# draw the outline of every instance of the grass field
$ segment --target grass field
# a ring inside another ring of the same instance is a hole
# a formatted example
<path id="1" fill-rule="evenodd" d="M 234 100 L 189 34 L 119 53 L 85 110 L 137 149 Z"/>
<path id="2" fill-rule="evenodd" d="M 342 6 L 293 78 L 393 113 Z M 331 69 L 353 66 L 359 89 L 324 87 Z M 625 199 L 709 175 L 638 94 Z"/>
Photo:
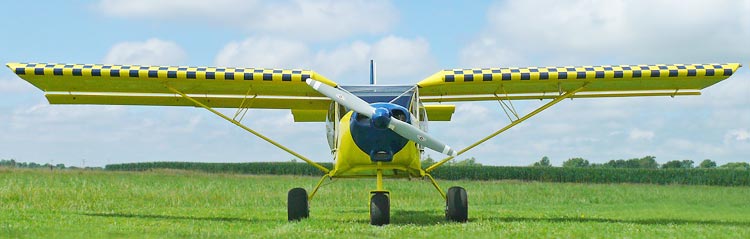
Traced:
<path id="1" fill-rule="evenodd" d="M 311 203 L 311 218 L 295 223 L 286 222 L 286 193 L 291 188 L 301 186 L 310 190 L 319 178 L 310 177 L 223 175 L 176 171 L 126 172 L 23 170 L 0 169 L 0 237 L 18 238 L 194 238 L 198 237 L 221 238 L 245 238 L 249 237 L 272 238 L 423 238 L 497 238 L 502 237 L 549 238 L 750 238 L 750 187 L 681 186 L 677 185 L 587 184 L 543 183 L 507 181 L 441 181 L 443 188 L 459 184 L 467 189 L 469 197 L 469 223 L 446 223 L 443 213 L 444 202 L 427 180 L 386 180 L 385 185 L 391 192 L 391 225 L 381 227 L 369 226 L 368 193 L 376 185 L 372 179 L 336 180 L 322 188 Z"/>

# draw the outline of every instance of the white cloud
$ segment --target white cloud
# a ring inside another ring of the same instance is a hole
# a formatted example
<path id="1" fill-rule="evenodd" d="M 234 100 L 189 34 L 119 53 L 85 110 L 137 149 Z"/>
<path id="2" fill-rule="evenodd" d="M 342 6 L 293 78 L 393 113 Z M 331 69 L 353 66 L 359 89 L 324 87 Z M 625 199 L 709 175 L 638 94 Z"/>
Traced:
<path id="1" fill-rule="evenodd" d="M 439 70 L 437 63 L 430 52 L 429 43 L 421 38 L 410 39 L 393 36 L 387 36 L 372 44 L 358 41 L 338 46 L 331 50 L 325 49 L 313 51 L 303 42 L 270 37 L 250 37 L 240 42 L 230 42 L 218 53 L 215 61 L 216 65 L 227 66 L 261 67 L 270 68 L 298 68 L 311 69 L 326 76 L 339 83 L 365 84 L 368 80 L 369 64 L 369 59 L 375 59 L 378 64 L 378 82 L 384 84 L 398 84 L 413 83 Z"/>
<path id="2" fill-rule="evenodd" d="M 665 148 L 661 154 L 667 156 L 673 156 L 669 158 L 678 158 L 693 159 L 696 161 L 701 158 L 710 158 L 716 156 L 725 156 L 728 150 L 728 148 L 707 143 L 699 142 L 694 141 L 686 139 L 669 139 L 663 144 Z M 704 157 L 695 157 L 699 155 Z"/>
<path id="3" fill-rule="evenodd" d="M 527 65 L 529 60 L 524 55 L 519 52 L 503 47 L 503 43 L 496 39 L 487 37 L 481 37 L 481 38 L 464 47 L 460 53 L 460 67 L 467 68 L 478 68 L 504 66 L 520 66 Z"/>
<path id="4" fill-rule="evenodd" d="M 687 1 L 678 3 L 661 1 L 615 1 L 573 1 L 562 3 L 551 1 L 507 1 L 496 4 L 486 12 L 488 23 L 482 33 L 448 42 L 470 41 L 459 54 L 460 67 L 511 65 L 563 65 L 733 61 L 748 63 L 749 49 L 741 44 L 750 40 L 750 1 Z M 228 0 L 201 1 L 185 0 L 102 0 L 96 5 L 99 11 L 114 17 L 144 20 L 148 23 L 223 29 L 250 37 L 226 44 L 214 60 L 219 65 L 258 67 L 310 68 L 340 83 L 365 85 L 368 75 L 368 62 L 372 57 L 378 62 L 380 84 L 413 83 L 438 70 L 428 38 L 388 36 L 398 18 L 397 11 L 390 2 L 368 1 L 293 1 L 271 2 Z M 746 66 L 733 77 L 704 91 L 704 96 L 668 98 L 584 99 L 566 100 L 461 156 L 478 158 L 483 163 L 499 165 L 528 165 L 546 155 L 556 164 L 570 157 L 583 157 L 597 163 L 612 159 L 657 155 L 658 161 L 711 158 L 720 162 L 743 160 L 750 152 L 746 122 L 750 121 L 750 85 Z M 44 163 L 49 157 L 99 159 L 103 165 L 109 157 L 117 162 L 172 160 L 214 161 L 263 161 L 292 159 L 289 155 L 203 110 L 186 107 L 160 108 L 127 106 L 125 110 L 100 106 L 56 106 L 17 110 L 11 114 L 0 114 L 0 153 Z M 245 123 L 285 145 L 321 161 L 329 160 L 322 124 L 292 124 L 289 111 L 249 111 Z M 431 123 L 430 132 L 459 150 L 507 124 L 507 119 L 496 102 L 459 104 L 452 123 Z M 175 42 L 154 39 L 166 43 L 156 47 L 144 47 L 148 41 L 125 43 L 110 62 L 123 63 L 181 64 L 188 55 Z M 33 87 L 18 79 L 14 83 L 0 82 L 0 92 L 22 90 L 23 86 L 38 93 Z M 547 101 L 513 102 L 520 113 L 525 113 Z M 321 40 L 335 40 L 327 43 L 310 43 Z M 439 153 L 428 151 L 434 157 L 439 158 Z M 283 18 L 273 15 L 283 12 Z"/>
<path id="5" fill-rule="evenodd" d="M 750 130 L 744 129 L 735 129 L 728 132 L 727 135 L 728 138 L 731 139 L 738 141 L 750 141 Z"/>
<path id="6" fill-rule="evenodd" d="M 251 37 L 239 42 L 230 42 L 219 52 L 214 63 L 219 66 L 278 68 L 309 68 L 311 53 L 307 46 L 301 42 L 276 38 L 264 37 Z"/>
<path id="7" fill-rule="evenodd" d="M 32 92 L 36 89 L 32 85 L 17 77 L 8 77 L 7 79 L 4 77 L 0 77 L 0 93 L 17 93 L 28 92 Z"/>
<path id="8" fill-rule="evenodd" d="M 487 103 L 476 103 L 472 102 L 458 104 L 450 122 L 436 122 L 430 123 L 430 130 L 432 134 L 441 135 L 440 139 L 445 139 L 448 144 L 455 148 L 459 148 L 468 145 L 492 132 L 488 129 L 499 129 L 502 123 L 507 120 L 504 115 L 499 119 L 501 113 L 497 112 L 500 108 L 494 109 L 490 108 Z"/>
<path id="9" fill-rule="evenodd" d="M 418 76 L 425 77 L 439 70 L 437 63 L 430 52 L 429 42 L 422 38 L 410 39 L 388 36 L 373 45 L 372 54 L 372 58 L 378 62 L 378 75 L 390 78 L 405 76 Z M 409 84 L 415 83 L 422 78 L 415 78 L 411 79 L 393 79 L 394 83 Z"/>
<path id="10" fill-rule="evenodd" d="M 25 108 L 17 108 L 11 115 L 11 120 L 8 125 L 14 129 L 40 129 L 42 125 L 51 125 L 79 121 L 98 115 L 104 115 L 115 118 L 124 112 L 124 106 L 92 106 L 70 105 L 51 105 L 45 101 Z"/>
<path id="11" fill-rule="evenodd" d="M 123 42 L 115 44 L 108 52 L 104 59 L 104 63 L 117 64 L 129 64 L 152 65 L 179 65 L 184 63 L 187 59 L 187 54 L 176 42 L 161 40 L 154 37 L 143 42 Z"/>
<path id="12" fill-rule="evenodd" d="M 750 59 L 750 50 L 745 46 L 750 37 L 750 1 L 682 1 L 678 4 L 671 1 L 604 1 L 579 0 L 575 1 L 499 1 L 487 11 L 487 25 L 459 53 L 460 67 L 573 65 L 729 62 L 747 63 Z M 733 160 L 749 150 L 748 144 L 735 143 L 747 133 L 741 131 L 750 120 L 750 97 L 745 93 L 750 89 L 747 68 L 743 67 L 734 76 L 703 91 L 704 96 L 688 97 L 650 97 L 595 99 L 575 99 L 572 104 L 567 100 L 504 133 L 481 147 L 491 147 L 509 159 L 496 159 L 490 156 L 487 162 L 495 164 L 526 165 L 546 154 L 554 160 L 581 156 L 597 163 L 612 159 L 655 155 L 663 160 L 711 158 L 723 162 Z M 460 137 L 478 137 L 497 128 L 475 123 Z M 524 102 L 516 105 L 520 112 L 528 112 L 539 105 Z"/>
<path id="13" fill-rule="evenodd" d="M 360 74 L 361 77 L 365 77 L 364 71 L 368 60 L 372 57 L 371 54 L 373 47 L 369 44 L 362 41 L 355 41 L 350 44 L 346 44 L 338 47 L 332 50 L 323 50 L 316 53 L 314 60 L 316 65 L 314 70 L 330 77 L 336 77 L 346 75 L 351 75 Z"/>
<path id="14" fill-rule="evenodd" d="M 653 139 L 655 135 L 654 131 L 643 130 L 635 128 L 636 129 L 632 129 L 629 133 L 629 139 L 634 141 L 645 140 L 649 141 Z"/>
<path id="15" fill-rule="evenodd" d="M 221 0 L 206 1 L 200 0 L 169 0 L 161 1 L 139 0 L 102 0 L 94 7 L 99 11 L 114 17 L 168 20 L 183 24 L 210 24 L 214 27 L 226 26 L 243 28 L 248 31 L 296 37 L 305 40 L 335 39 L 357 34 L 374 34 L 386 32 L 398 19 L 397 11 L 390 1 L 371 1 L 361 0 L 339 1 L 328 0 L 306 1 L 301 0 L 269 1 Z"/>
<path id="16" fill-rule="evenodd" d="M 204 110 L 190 107 L 166 107 L 101 106 L 79 105 L 50 105 L 44 102 L 31 105 L 21 105 L 7 115 L 0 113 L 0 131 L 5 136 L 0 138 L 0 158 L 14 158 L 18 160 L 38 162 L 52 162 L 79 165 L 84 158 L 88 166 L 102 166 L 108 163 L 116 163 L 146 161 L 172 161 L 177 160 L 227 162 L 267 161 L 290 160 L 291 156 Z M 276 140 L 318 160 L 324 161 L 328 152 L 325 145 L 324 134 L 322 125 L 313 126 L 301 124 L 291 124 L 289 111 L 250 111 L 246 117 L 245 123 L 255 129 L 267 134 Z M 232 110 L 221 110 L 228 114 Z M 275 119 L 286 119 L 281 121 Z"/>
<path id="17" fill-rule="evenodd" d="M 620 0 L 606 1 L 579 0 L 575 1 L 505 1 L 495 4 L 488 12 L 488 25 L 480 36 L 461 51 L 461 63 L 466 66 L 483 66 L 503 64 L 534 65 L 606 64 L 704 62 L 750 61 L 750 50 L 744 44 L 750 41 L 750 26 L 750 18 L 746 16 L 750 9 L 750 1 L 705 1 L 693 0 L 676 2 L 672 1 L 626 1 Z"/>
<path id="18" fill-rule="evenodd" d="M 253 10 L 258 1 L 217 0 L 210 1 L 194 0 L 164 0 L 160 1 L 138 0 L 131 0 L 127 1 L 121 0 L 101 0 L 95 7 L 104 13 L 119 17 L 138 18 L 152 18 L 161 19 L 168 18 L 209 17 L 214 16 L 218 18 L 230 18 Z"/>
<path id="19" fill-rule="evenodd" d="M 31 106 L 17 107 L 9 116 L 4 129 L 10 132 L 23 132 L 24 136 L 18 137 L 32 140 L 36 139 L 47 142 L 61 141 L 68 142 L 103 141 L 113 142 L 121 140 L 130 141 L 147 141 L 151 142 L 171 136 L 176 138 L 183 135 L 194 133 L 202 122 L 202 116 L 198 115 L 189 116 L 173 114 L 181 109 L 174 108 L 166 109 L 159 109 L 151 107 L 135 107 L 112 105 L 52 105 L 42 102 Z"/>
<path id="20" fill-rule="evenodd" d="M 430 49 L 430 44 L 424 39 L 419 37 L 411 39 L 394 36 L 386 36 L 372 44 L 356 41 L 329 51 L 325 50 L 318 52 L 313 63 L 314 69 L 324 75 L 332 77 L 334 81 L 341 83 L 347 83 L 346 79 L 353 84 L 367 84 L 369 76 L 369 59 L 375 59 L 377 66 L 377 72 L 378 84 L 413 84 L 440 69 Z M 339 82 L 339 77 L 344 78 Z"/>

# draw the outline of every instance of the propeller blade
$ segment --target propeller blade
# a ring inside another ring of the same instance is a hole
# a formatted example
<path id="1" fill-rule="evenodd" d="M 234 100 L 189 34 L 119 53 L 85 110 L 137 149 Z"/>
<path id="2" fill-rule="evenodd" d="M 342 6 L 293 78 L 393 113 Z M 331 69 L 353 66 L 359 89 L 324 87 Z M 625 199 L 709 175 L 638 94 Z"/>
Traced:
<path id="1" fill-rule="evenodd" d="M 388 127 L 399 135 L 416 143 L 423 146 L 450 156 L 456 156 L 456 151 L 454 150 L 446 144 L 443 143 L 438 140 L 425 132 L 414 126 L 408 123 L 399 120 L 392 117 Z"/>
<path id="2" fill-rule="evenodd" d="M 308 77 L 305 82 L 317 91 L 338 103 L 358 113 L 366 116 L 371 119 L 375 113 L 375 108 L 365 101 L 358 97 L 350 93 L 340 89 L 335 88 Z M 414 126 L 408 123 L 404 122 L 390 116 L 390 120 L 388 123 L 388 128 L 403 137 L 423 146 L 450 156 L 455 156 L 456 152 L 447 145 L 439 141 L 425 132 Z"/>
<path id="3" fill-rule="evenodd" d="M 375 108 L 365 101 L 354 95 L 348 92 L 332 87 L 314 79 L 308 78 L 305 82 L 309 85 L 314 89 L 324 95 L 330 98 L 336 102 L 360 114 L 362 114 L 370 118 L 374 115 Z"/>

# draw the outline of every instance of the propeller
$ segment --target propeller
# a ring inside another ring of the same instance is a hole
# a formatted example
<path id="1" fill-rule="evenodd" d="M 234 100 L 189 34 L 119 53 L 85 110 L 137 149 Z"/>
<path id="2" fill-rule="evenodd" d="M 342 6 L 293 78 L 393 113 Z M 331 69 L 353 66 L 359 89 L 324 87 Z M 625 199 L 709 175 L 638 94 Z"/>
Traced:
<path id="1" fill-rule="evenodd" d="M 309 77 L 305 82 L 317 91 L 338 103 L 348 108 L 373 120 L 377 128 L 386 127 L 403 137 L 423 146 L 450 156 L 455 156 L 457 152 L 447 145 L 441 142 L 425 132 L 410 124 L 393 118 L 387 110 L 383 108 L 375 108 L 365 101 L 347 91 L 324 84 Z"/>

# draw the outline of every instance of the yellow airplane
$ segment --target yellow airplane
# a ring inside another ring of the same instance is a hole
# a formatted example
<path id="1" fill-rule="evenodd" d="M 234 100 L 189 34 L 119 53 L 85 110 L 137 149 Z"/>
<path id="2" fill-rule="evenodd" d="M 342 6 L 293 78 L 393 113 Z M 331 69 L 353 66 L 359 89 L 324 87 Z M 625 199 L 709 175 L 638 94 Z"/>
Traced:
<path id="1" fill-rule="evenodd" d="M 433 170 L 469 150 L 567 98 L 700 95 L 701 90 L 731 76 L 741 65 L 737 63 L 715 64 L 677 64 L 544 67 L 507 67 L 472 69 L 449 69 L 440 71 L 415 84 L 401 85 L 375 85 L 374 68 L 371 61 L 370 85 L 354 86 L 342 86 L 311 70 L 245 68 L 37 63 L 7 63 L 8 67 L 17 75 L 43 91 L 50 104 L 154 105 L 163 106 L 191 106 L 204 108 L 319 169 L 325 174 L 309 194 L 302 188 L 291 189 L 288 193 L 288 220 L 293 221 L 309 217 L 309 204 L 325 179 L 367 177 L 376 179 L 375 190 L 370 191 L 370 223 L 374 225 L 390 224 L 390 196 L 383 184 L 383 178 L 401 178 L 408 177 L 429 179 L 446 202 L 445 209 L 446 220 L 466 222 L 468 218 L 467 192 L 461 187 L 451 187 L 445 192 L 430 174 Z M 279 109 L 290 109 L 296 122 L 326 122 L 328 144 L 333 155 L 334 168 L 326 168 L 242 124 L 244 114 L 248 108 Z M 510 119 L 508 125 L 467 147 L 457 151 L 426 133 L 427 123 L 431 121 L 449 121 L 456 107 L 443 102 L 498 101 Z M 549 102 L 525 115 L 518 115 L 510 100 L 551 99 Z M 424 169 L 419 161 L 425 147 L 449 156 Z M 231 117 L 218 112 L 213 108 L 237 108 L 236 113 Z"/>

